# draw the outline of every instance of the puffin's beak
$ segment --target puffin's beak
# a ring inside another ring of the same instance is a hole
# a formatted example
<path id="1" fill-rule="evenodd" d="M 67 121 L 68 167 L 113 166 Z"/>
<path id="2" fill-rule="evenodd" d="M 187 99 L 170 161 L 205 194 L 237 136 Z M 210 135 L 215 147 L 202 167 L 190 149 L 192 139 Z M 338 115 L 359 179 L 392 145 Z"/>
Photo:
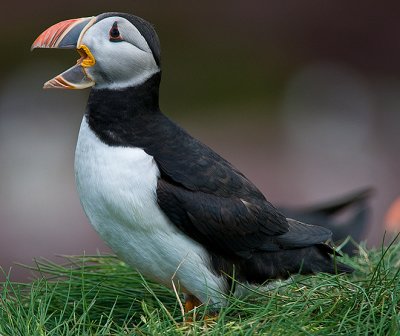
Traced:
<path id="1" fill-rule="evenodd" d="M 73 49 L 77 49 L 81 57 L 77 62 L 77 64 L 44 84 L 44 88 L 77 89 L 81 89 L 93 86 L 95 83 L 91 77 L 87 74 L 86 68 L 94 65 L 96 61 L 88 47 L 80 42 L 84 34 L 96 21 L 96 17 L 89 17 L 85 18 L 66 20 L 58 23 L 50 27 L 38 36 L 32 45 L 31 50 L 38 48 L 52 48 Z"/>

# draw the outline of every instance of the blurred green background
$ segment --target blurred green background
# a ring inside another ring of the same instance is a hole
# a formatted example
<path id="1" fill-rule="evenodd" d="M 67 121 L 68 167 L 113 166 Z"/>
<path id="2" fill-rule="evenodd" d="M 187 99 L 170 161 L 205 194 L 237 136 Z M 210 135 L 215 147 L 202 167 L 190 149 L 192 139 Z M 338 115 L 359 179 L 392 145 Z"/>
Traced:
<path id="1" fill-rule="evenodd" d="M 381 243 L 387 209 L 400 192 L 400 15 L 400 3 L 395 1 L 266 1 L 119 1 L 62 1 L 8 2 L 2 5 L 1 17 L 0 92 L 0 264 L 6 271 L 14 261 L 29 263 L 33 257 L 88 253 L 108 250 L 88 224 L 80 206 L 74 183 L 73 160 L 76 138 L 89 91 L 42 91 L 43 83 L 73 65 L 78 57 L 76 52 L 68 50 L 29 50 L 34 39 L 49 26 L 65 19 L 96 15 L 103 12 L 116 11 L 128 12 L 142 17 L 153 23 L 161 40 L 163 76 L 161 88 L 161 107 L 166 114 L 229 160 L 254 182 L 274 204 L 293 206 L 307 205 L 330 199 L 365 186 L 374 186 L 377 192 L 372 201 L 373 213 L 368 238 L 370 245 Z M 23 279 L 27 273 L 21 269 L 13 269 L 13 278 Z"/>

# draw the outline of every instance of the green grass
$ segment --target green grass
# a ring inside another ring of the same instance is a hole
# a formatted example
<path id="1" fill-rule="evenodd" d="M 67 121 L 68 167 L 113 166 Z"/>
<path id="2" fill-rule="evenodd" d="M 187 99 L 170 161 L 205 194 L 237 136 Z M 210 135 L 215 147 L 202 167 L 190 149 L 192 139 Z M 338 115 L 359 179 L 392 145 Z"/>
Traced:
<path id="1" fill-rule="evenodd" d="M 7 275 L 1 284 L 0 305 L 0 335 L 175 335 L 342 335 L 400 335 L 400 244 L 395 243 L 384 249 L 367 251 L 362 246 L 359 256 L 350 259 L 345 256 L 345 261 L 357 270 L 350 276 L 341 276 L 322 274 L 311 277 L 295 277 L 293 282 L 268 291 L 257 290 L 244 299 L 229 298 L 229 306 L 221 310 L 218 320 L 202 320 L 205 309 L 200 308 L 193 323 L 184 323 L 179 303 L 174 292 L 144 279 L 137 273 L 113 256 L 81 256 L 65 257 L 66 264 L 61 265 L 45 260 L 37 261 L 34 269 L 40 276 L 28 284 L 9 282 Z"/>

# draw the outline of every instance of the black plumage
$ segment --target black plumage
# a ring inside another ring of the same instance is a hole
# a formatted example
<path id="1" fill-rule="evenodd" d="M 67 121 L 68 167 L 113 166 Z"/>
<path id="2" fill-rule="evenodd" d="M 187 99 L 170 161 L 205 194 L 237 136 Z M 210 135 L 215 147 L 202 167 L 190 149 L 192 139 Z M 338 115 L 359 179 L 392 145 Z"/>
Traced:
<path id="1" fill-rule="evenodd" d="M 160 207 L 174 225 L 185 234 L 202 244 L 209 250 L 214 272 L 231 274 L 234 268 L 237 279 L 260 283 L 277 278 L 285 278 L 294 273 L 337 272 L 348 272 L 352 269 L 340 263 L 335 265 L 332 257 L 333 249 L 324 243 L 331 236 L 331 232 L 323 227 L 307 225 L 293 220 L 288 220 L 267 201 L 263 195 L 248 179 L 229 163 L 205 145 L 195 139 L 160 112 L 158 96 L 161 73 L 157 73 L 141 85 L 121 90 L 93 89 L 90 94 L 86 116 L 90 127 L 103 142 L 111 146 L 139 147 L 154 158 L 161 175 L 158 182 L 157 193 L 157 201 Z"/>
<path id="2" fill-rule="evenodd" d="M 360 243 L 366 236 L 369 227 L 371 210 L 369 201 L 373 192 L 372 188 L 366 188 L 348 194 L 328 202 L 307 207 L 301 208 L 278 208 L 287 217 L 295 218 L 300 221 L 315 225 L 320 225 L 332 231 L 332 240 L 336 243 L 342 243 L 349 235 L 356 243 Z M 341 250 L 349 255 L 353 255 L 359 249 L 353 244 L 348 242 Z"/>

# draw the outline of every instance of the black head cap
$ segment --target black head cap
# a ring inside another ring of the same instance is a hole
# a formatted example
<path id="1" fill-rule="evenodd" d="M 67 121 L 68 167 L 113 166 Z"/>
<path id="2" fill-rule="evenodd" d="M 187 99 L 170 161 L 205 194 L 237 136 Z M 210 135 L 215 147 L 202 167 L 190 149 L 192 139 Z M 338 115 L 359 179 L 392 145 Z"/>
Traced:
<path id="1" fill-rule="evenodd" d="M 108 17 L 117 16 L 124 18 L 132 23 L 137 29 L 147 42 L 155 60 L 157 65 L 160 67 L 160 44 L 159 39 L 155 30 L 151 24 L 143 19 L 137 16 L 125 13 L 113 12 L 107 12 L 109 13 L 104 13 L 97 16 L 97 21 L 100 21 Z"/>

